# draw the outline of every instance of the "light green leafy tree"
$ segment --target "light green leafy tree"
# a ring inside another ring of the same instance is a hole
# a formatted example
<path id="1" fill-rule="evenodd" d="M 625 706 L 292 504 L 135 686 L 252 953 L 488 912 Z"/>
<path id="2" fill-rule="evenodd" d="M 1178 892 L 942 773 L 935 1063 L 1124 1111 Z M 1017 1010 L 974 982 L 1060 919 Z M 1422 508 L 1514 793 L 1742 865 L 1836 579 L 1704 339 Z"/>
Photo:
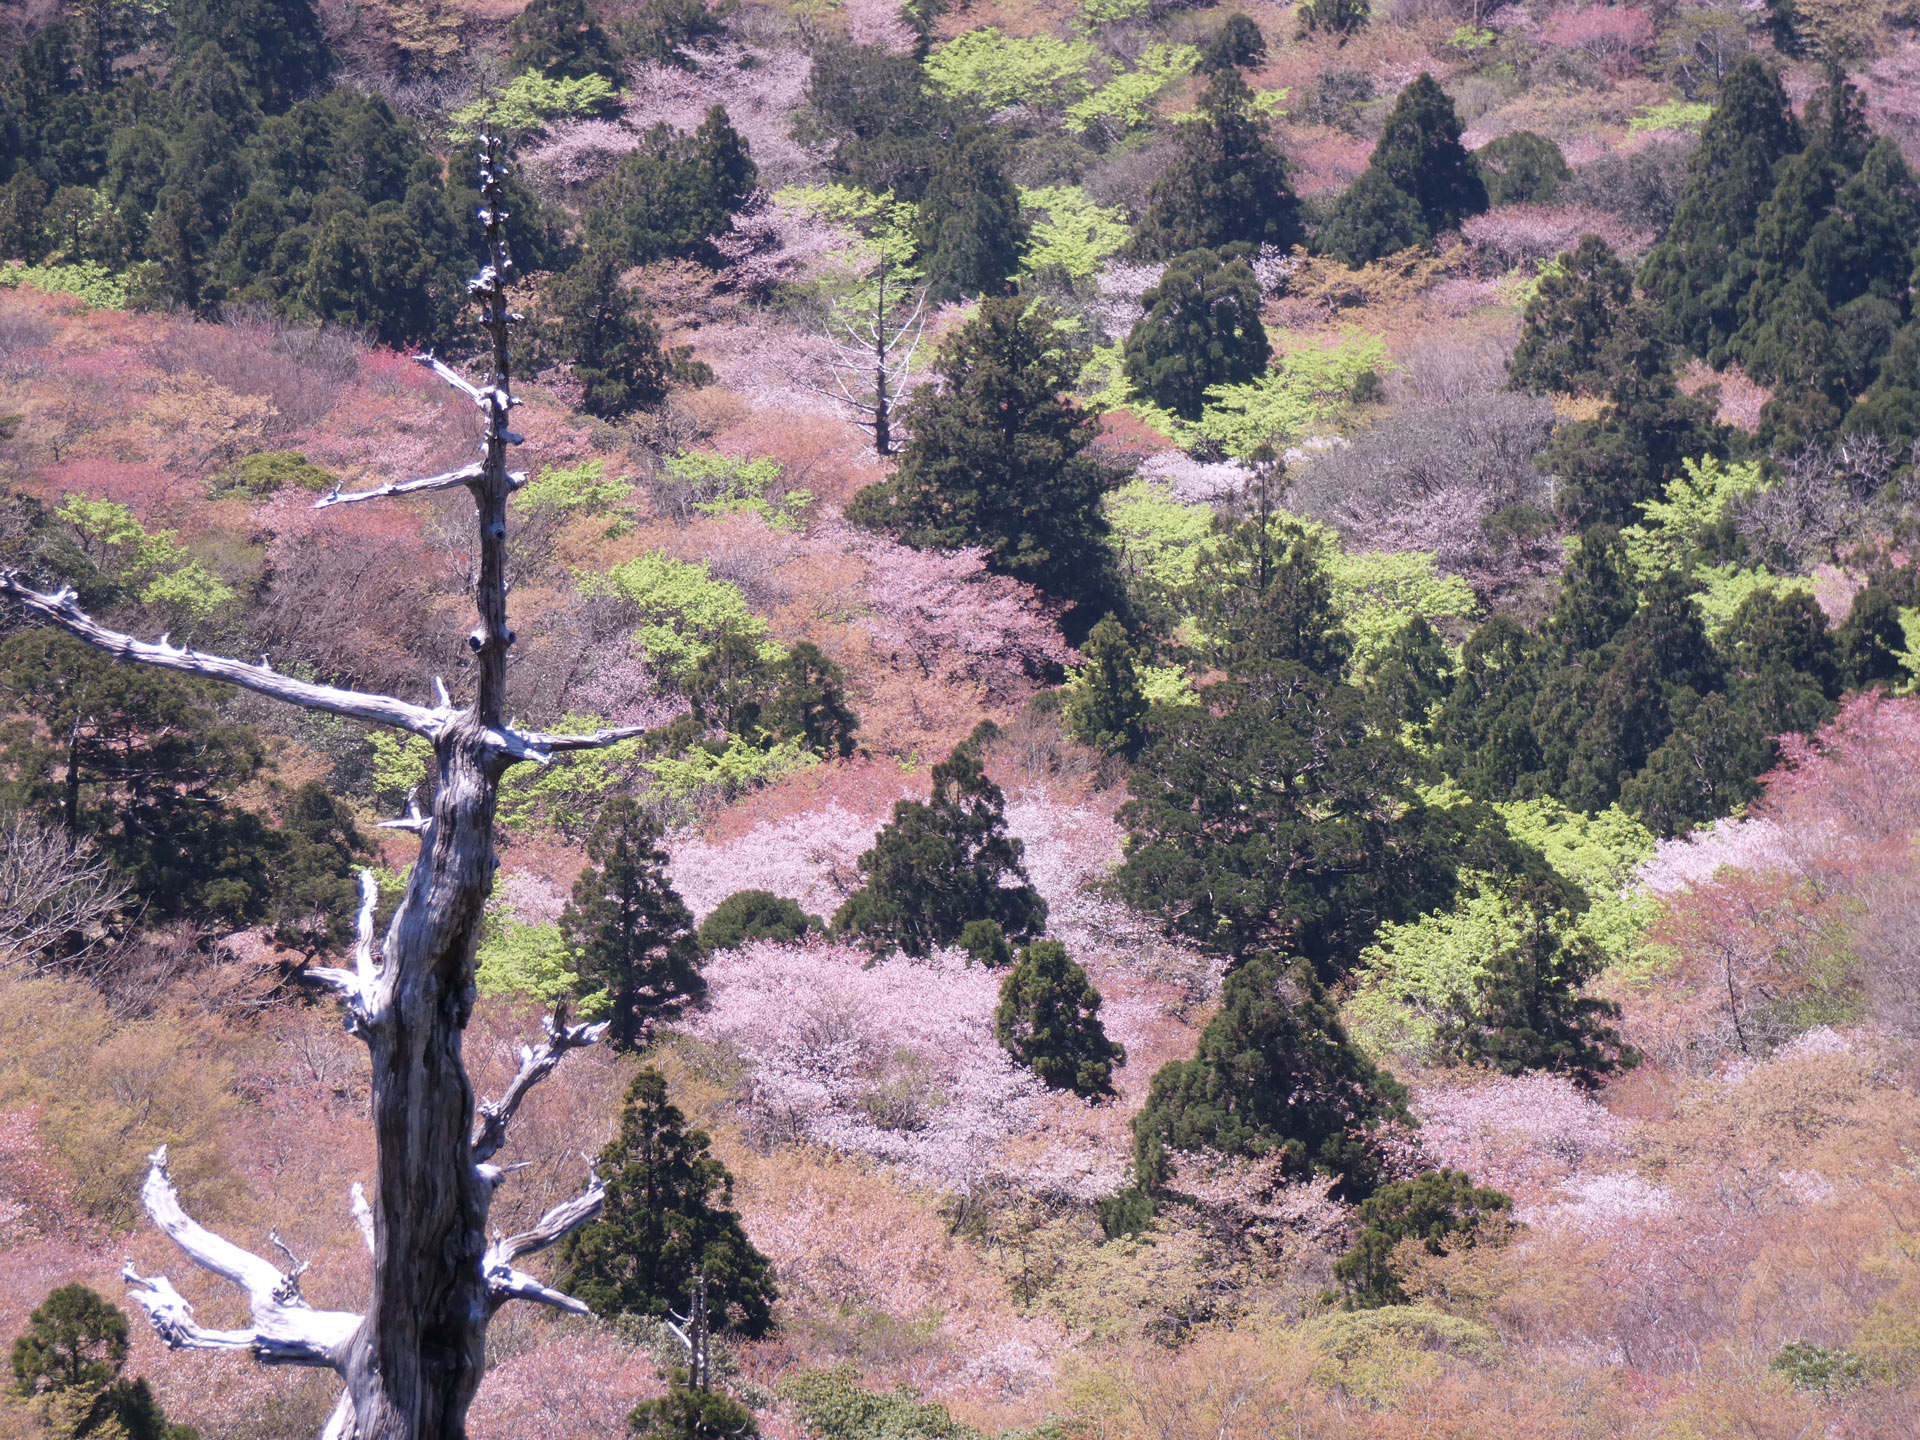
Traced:
<path id="1" fill-rule="evenodd" d="M 1124 209 L 1098 205 L 1078 186 L 1051 186 L 1020 190 L 1021 205 L 1031 221 L 1031 236 L 1020 274 L 1023 278 L 1059 274 L 1079 284 L 1093 279 L 1126 244 L 1131 232 Z"/>
<path id="2" fill-rule="evenodd" d="M 1175 83 L 1192 73 L 1199 60 L 1199 51 L 1193 46 L 1158 43 L 1146 47 L 1131 70 L 1114 78 L 1091 94 L 1067 106 L 1066 127 L 1080 135 L 1097 130 L 1116 140 L 1150 121 L 1154 103 Z"/>
<path id="3" fill-rule="evenodd" d="M 779 647 L 766 638 L 765 622 L 753 614 L 740 587 L 713 576 L 706 561 L 688 562 L 651 551 L 614 568 L 605 577 L 583 576 L 581 587 L 583 594 L 613 594 L 630 601 L 639 613 L 641 622 L 635 634 L 650 663 L 670 679 L 679 679 L 692 671 L 722 637 L 731 634 L 761 641 L 767 659 L 778 659 Z"/>
<path id="4" fill-rule="evenodd" d="M 604 460 L 588 459 L 570 467 L 550 466 L 544 468 L 512 497 L 512 506 L 525 516 L 543 515 L 568 516 L 578 513 L 600 513 L 612 511 L 633 496 L 634 487 L 627 478 L 608 478 Z"/>
<path id="5" fill-rule="evenodd" d="M 1092 87 L 1087 72 L 1100 61 L 1098 48 L 1088 40 L 1063 41 L 1049 36 L 1012 37 L 991 26 L 965 33 L 935 49 L 925 63 L 925 73 L 933 88 L 949 97 L 974 101 L 990 112 L 1020 105 L 1060 109 L 1084 97 Z"/>
<path id="6" fill-rule="evenodd" d="M 500 91 L 481 97 L 451 113 L 449 135 L 456 144 L 470 142 L 483 131 L 515 140 L 539 132 L 554 120 L 599 115 L 609 107 L 617 91 L 603 76 L 591 74 L 577 78 L 553 78 L 531 69 L 518 75 Z"/>
<path id="7" fill-rule="evenodd" d="M 192 620 L 206 620 L 235 600 L 235 591 L 182 547 L 174 530 L 148 532 L 126 506 L 116 502 L 73 495 L 54 513 L 71 527 L 84 553 L 98 568 L 145 603 Z"/>

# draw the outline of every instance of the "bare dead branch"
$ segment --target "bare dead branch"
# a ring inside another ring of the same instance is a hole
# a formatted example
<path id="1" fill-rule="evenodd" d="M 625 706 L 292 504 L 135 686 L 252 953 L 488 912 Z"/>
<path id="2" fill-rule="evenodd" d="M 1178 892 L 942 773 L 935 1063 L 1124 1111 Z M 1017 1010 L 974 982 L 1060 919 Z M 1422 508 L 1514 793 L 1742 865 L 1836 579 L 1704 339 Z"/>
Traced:
<path id="1" fill-rule="evenodd" d="M 254 1325 L 245 1330 L 213 1330 L 194 1322 L 191 1306 L 164 1276 L 141 1277 L 129 1261 L 122 1274 L 132 1288 L 132 1298 L 146 1309 L 156 1333 L 172 1348 L 250 1351 L 262 1363 L 341 1369 L 347 1345 L 363 1323 L 358 1313 L 313 1310 L 300 1295 L 296 1277 L 204 1228 L 186 1214 L 168 1174 L 165 1146 L 153 1154 L 141 1196 L 150 1217 L 195 1263 L 241 1288 L 248 1296 Z"/>
<path id="2" fill-rule="evenodd" d="M 375 1254 L 375 1230 L 373 1213 L 362 1185 L 357 1180 L 350 1188 L 349 1207 L 370 1256 Z"/>
<path id="3" fill-rule="evenodd" d="M 15 812 L 0 823 L 0 966 L 24 961 L 31 964 L 55 949 L 69 957 L 90 948 L 102 922 L 118 907 L 128 888 L 85 839 L 72 837 L 63 830 Z"/>
<path id="4" fill-rule="evenodd" d="M 540 732 L 508 732 L 530 749 L 544 752 L 549 756 L 554 753 L 601 748 L 646 734 L 650 727 L 638 725 L 606 729 L 583 735 L 559 735 Z"/>
<path id="5" fill-rule="evenodd" d="M 608 1028 L 607 1022 L 569 1024 L 563 1006 L 542 1022 L 546 1039 L 538 1046 L 521 1046 L 521 1066 L 501 1098 L 479 1106 L 479 1120 L 472 1146 L 472 1158 L 476 1165 L 487 1163 L 500 1150 L 513 1117 L 531 1089 L 547 1077 L 568 1051 L 594 1044 Z"/>
<path id="6" fill-rule="evenodd" d="M 433 710 L 386 696 L 309 683 L 275 673 L 270 668 L 168 644 L 164 634 L 158 642 L 146 642 L 96 624 L 77 604 L 73 590 L 64 588 L 50 595 L 26 586 L 13 571 L 0 571 L 0 593 L 41 615 L 82 640 L 111 654 L 160 668 L 233 684 L 301 707 L 435 738 L 452 713 L 445 709 Z"/>
<path id="7" fill-rule="evenodd" d="M 417 788 L 409 790 L 407 798 L 408 812 L 405 816 L 377 823 L 375 827 L 408 831 L 416 834 L 424 831 L 429 823 L 419 806 Z"/>
<path id="8" fill-rule="evenodd" d="M 311 967 L 302 973 L 309 982 L 325 986 L 341 996 L 347 1011 L 347 1028 L 351 1033 L 365 1034 L 375 1015 L 378 1001 L 378 969 L 375 957 L 374 917 L 379 887 L 371 869 L 361 869 L 360 878 L 361 902 L 356 921 L 355 970 L 351 971 L 338 967 Z"/>
<path id="9" fill-rule="evenodd" d="M 531 1230 L 495 1239 L 483 1261 L 487 1278 L 490 1302 L 495 1309 L 510 1299 L 530 1300 L 574 1313 L 591 1313 L 585 1303 L 545 1285 L 513 1267 L 514 1260 L 547 1249 L 599 1215 L 605 1201 L 605 1184 L 595 1176 L 583 1194 L 549 1209 Z"/>
<path id="10" fill-rule="evenodd" d="M 462 468 L 431 477 L 390 483 L 373 489 L 344 493 L 337 489 L 314 503 L 313 509 L 322 509 L 335 505 L 375 499 L 404 496 L 460 488 L 484 477 L 483 462 L 475 462 Z"/>

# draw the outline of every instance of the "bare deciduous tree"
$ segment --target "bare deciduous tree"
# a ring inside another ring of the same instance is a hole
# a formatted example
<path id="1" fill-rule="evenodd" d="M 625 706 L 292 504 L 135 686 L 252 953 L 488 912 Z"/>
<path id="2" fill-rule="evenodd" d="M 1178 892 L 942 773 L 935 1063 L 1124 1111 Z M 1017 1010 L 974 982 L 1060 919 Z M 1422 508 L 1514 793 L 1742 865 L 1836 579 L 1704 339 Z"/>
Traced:
<path id="1" fill-rule="evenodd" d="M 94 937 L 90 933 L 116 909 L 126 889 L 85 839 L 76 839 L 63 828 L 43 825 L 17 813 L 0 822 L 0 965 L 35 963 L 59 948 L 72 953 L 76 939 L 83 949 Z"/>
<path id="2" fill-rule="evenodd" d="M 284 1269 L 206 1230 L 184 1213 L 169 1176 L 164 1149 L 154 1155 L 142 1196 L 150 1216 L 195 1262 L 245 1290 L 254 1322 L 246 1329 L 216 1330 L 198 1325 L 187 1302 L 163 1276 L 126 1276 L 162 1338 L 174 1346 L 249 1352 L 263 1363 L 331 1368 L 347 1386 L 324 1432 L 327 1440 L 459 1440 L 482 1373 L 488 1320 L 505 1301 L 524 1298 L 579 1312 L 586 1307 L 515 1268 L 518 1259 L 552 1245 L 599 1212 L 603 1190 L 592 1179 L 581 1196 L 550 1209 L 529 1232 L 488 1240 L 489 1203 L 506 1170 L 493 1163 L 521 1101 L 569 1050 L 594 1042 L 603 1027 L 551 1019 L 541 1045 L 524 1047 L 518 1074 L 500 1099 L 476 1107 L 461 1049 L 472 1004 L 475 947 L 496 864 L 491 837 L 500 778 L 516 762 L 548 763 L 557 752 L 602 746 L 640 732 L 635 728 L 564 737 L 520 730 L 505 717 L 509 625 L 505 568 L 507 499 L 525 477 L 507 470 L 510 412 L 508 275 L 497 142 L 482 140 L 480 177 L 489 256 L 470 288 L 491 344 L 491 374 L 475 386 L 430 355 L 421 360 L 480 408 L 486 420 L 480 461 L 447 474 L 323 498 L 322 506 L 465 488 L 474 502 L 478 523 L 477 624 L 468 637 L 476 680 L 473 703 L 456 708 L 442 683 L 434 706 L 297 680 L 269 667 L 134 638 L 100 627 L 80 609 L 70 588 L 43 594 L 11 573 L 0 574 L 0 593 L 84 640 L 125 659 L 233 684 L 296 705 L 422 735 L 434 746 L 438 776 L 431 813 L 388 823 L 420 834 L 420 849 L 405 895 L 380 943 L 374 936 L 375 883 L 364 873 L 354 966 L 308 972 L 342 997 L 348 1026 L 369 1048 L 378 1163 L 371 1197 L 354 1187 L 354 1208 L 374 1261 L 372 1293 L 365 1314 L 316 1311 L 301 1297 L 299 1264 Z"/>
<path id="3" fill-rule="evenodd" d="M 890 264 L 884 243 L 871 287 L 837 310 L 828 320 L 830 387 L 807 386 L 851 411 L 855 424 L 873 434 L 875 453 L 885 459 L 895 451 L 894 410 L 899 403 L 922 332 L 921 323 L 926 303 L 926 289 L 897 284 L 889 290 Z"/>

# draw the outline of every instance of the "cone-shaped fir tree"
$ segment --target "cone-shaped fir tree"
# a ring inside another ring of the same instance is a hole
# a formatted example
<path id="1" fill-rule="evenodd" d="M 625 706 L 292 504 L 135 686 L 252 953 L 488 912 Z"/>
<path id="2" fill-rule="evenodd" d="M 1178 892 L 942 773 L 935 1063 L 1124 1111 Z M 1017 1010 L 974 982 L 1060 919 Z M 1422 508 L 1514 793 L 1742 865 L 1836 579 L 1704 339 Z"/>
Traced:
<path id="1" fill-rule="evenodd" d="M 995 1020 L 996 1038 L 1016 1062 L 1032 1070 L 1045 1084 L 1090 1098 L 1112 1094 L 1111 1071 L 1126 1060 L 1124 1048 L 1108 1039 L 1099 1015 L 1103 998 L 1060 942 L 1043 940 L 1026 947 L 1002 984 Z"/>

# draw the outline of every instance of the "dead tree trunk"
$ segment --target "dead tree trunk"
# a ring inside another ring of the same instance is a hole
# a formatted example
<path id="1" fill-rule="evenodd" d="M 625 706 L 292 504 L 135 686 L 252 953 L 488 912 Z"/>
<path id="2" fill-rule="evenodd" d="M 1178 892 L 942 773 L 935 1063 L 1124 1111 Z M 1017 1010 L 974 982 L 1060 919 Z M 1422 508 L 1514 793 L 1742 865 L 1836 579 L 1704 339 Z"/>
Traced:
<path id="1" fill-rule="evenodd" d="M 873 434 L 876 455 L 889 458 L 895 450 L 894 414 L 921 335 L 920 324 L 926 301 L 924 288 L 916 296 L 910 288 L 889 290 L 889 258 L 883 243 L 869 309 L 863 297 L 858 314 L 831 317 L 828 336 L 833 349 L 827 360 L 833 386 L 807 386 L 850 411 L 854 423 Z M 896 313 L 909 299 L 913 302 L 903 315 Z"/>
<path id="2" fill-rule="evenodd" d="M 439 779 L 431 813 L 388 823 L 420 834 L 420 851 L 405 895 L 381 943 L 373 935 L 374 882 L 364 874 L 355 967 L 308 972 L 343 998 L 347 1027 L 368 1045 L 372 1064 L 371 1108 L 379 1156 L 371 1201 L 356 1186 L 352 1204 L 373 1256 L 373 1290 L 365 1315 L 314 1311 L 299 1294 L 299 1266 L 291 1274 L 198 1226 L 179 1206 L 162 1151 L 154 1156 L 142 1197 L 153 1220 L 197 1263 L 245 1289 L 253 1309 L 250 1329 L 222 1332 L 197 1326 L 187 1303 L 164 1277 L 126 1276 L 161 1336 L 172 1346 L 250 1351 L 262 1363 L 328 1367 L 342 1375 L 347 1389 L 324 1433 L 328 1440 L 459 1440 L 482 1373 L 486 1325 L 501 1303 L 518 1297 L 581 1312 L 585 1307 L 513 1268 L 516 1259 L 551 1245 L 599 1212 L 599 1181 L 523 1234 L 487 1240 L 490 1200 L 503 1172 L 491 1163 L 524 1096 L 570 1049 L 594 1042 L 603 1027 L 572 1025 L 556 1014 L 541 1045 L 523 1048 L 521 1070 L 503 1097 L 476 1109 L 461 1050 L 472 1003 L 475 944 L 496 865 L 491 842 L 499 778 L 515 762 L 547 763 L 558 751 L 601 746 L 640 732 L 638 728 L 560 737 L 519 730 L 504 718 L 507 655 L 515 637 L 507 622 L 506 500 L 526 476 L 507 470 L 510 412 L 508 275 L 497 143 L 483 138 L 480 169 L 488 259 L 469 287 L 491 343 L 491 373 L 475 386 L 429 355 L 420 360 L 478 405 L 486 418 L 482 459 L 450 474 L 325 497 L 319 507 L 463 487 L 473 496 L 479 530 L 478 623 L 469 638 L 477 677 L 472 705 L 456 709 L 440 682 L 434 706 L 303 682 L 258 665 L 136 639 L 95 625 L 66 589 L 48 595 L 0 573 L 0 592 L 84 640 L 129 660 L 229 682 L 294 704 L 422 735 L 433 743 Z"/>

